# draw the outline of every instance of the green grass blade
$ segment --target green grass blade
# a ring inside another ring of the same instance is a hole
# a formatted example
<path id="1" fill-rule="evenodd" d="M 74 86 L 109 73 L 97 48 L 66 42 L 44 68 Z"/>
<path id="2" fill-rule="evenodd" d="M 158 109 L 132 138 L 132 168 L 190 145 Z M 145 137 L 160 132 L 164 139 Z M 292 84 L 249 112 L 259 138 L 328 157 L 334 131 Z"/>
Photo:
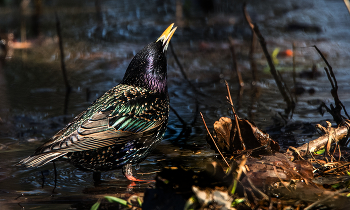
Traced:
<path id="1" fill-rule="evenodd" d="M 100 204 L 99 200 L 98 202 L 97 202 L 92 206 L 90 210 L 97 210 L 99 208 Z"/>
<path id="2" fill-rule="evenodd" d="M 128 202 L 126 200 L 119 198 L 111 196 L 105 196 L 104 198 L 108 200 L 110 202 L 116 202 L 121 204 L 125 206 L 128 206 Z"/>

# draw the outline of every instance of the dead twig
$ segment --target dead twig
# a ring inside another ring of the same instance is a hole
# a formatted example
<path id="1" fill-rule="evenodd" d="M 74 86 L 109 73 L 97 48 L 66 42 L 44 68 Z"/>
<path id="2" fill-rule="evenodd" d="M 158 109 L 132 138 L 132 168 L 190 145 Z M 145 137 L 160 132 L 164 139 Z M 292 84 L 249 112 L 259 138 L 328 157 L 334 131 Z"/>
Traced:
<path id="1" fill-rule="evenodd" d="M 350 117 L 347 112 L 345 107 L 340 100 L 337 92 L 338 90 L 337 80 L 336 79 L 333 71 L 331 66 L 320 50 L 318 49 L 316 45 L 313 46 L 322 58 L 326 64 L 328 66 L 324 68 L 326 72 L 328 78 L 330 82 L 332 87 L 331 92 L 333 99 L 334 97 L 335 108 L 332 103 L 330 106 L 330 109 L 326 108 L 327 112 L 329 112 L 333 117 L 338 126 L 339 125 L 343 123 L 344 123 L 344 118 L 346 118 L 341 115 L 341 110 L 343 109 L 345 114 L 349 120 L 350 118 Z M 323 106 L 326 107 L 326 105 Z"/>
<path id="2" fill-rule="evenodd" d="M 323 172 L 323 174 L 326 174 L 334 171 L 340 169 L 344 167 L 346 167 L 350 165 L 350 162 L 349 162 L 347 163 L 346 163 L 337 167 L 333 168 Z"/>
<path id="3" fill-rule="evenodd" d="M 252 31 L 251 43 L 249 53 L 250 66 L 252 71 L 252 76 L 253 80 L 252 84 L 255 85 L 257 81 L 257 68 L 254 58 L 254 52 L 256 44 L 256 36 L 254 32 Z"/>
<path id="4" fill-rule="evenodd" d="M 171 105 L 170 108 L 178 118 L 181 123 L 185 126 L 187 126 L 187 124 L 177 112 Z"/>
<path id="5" fill-rule="evenodd" d="M 170 44 L 170 49 L 174 57 L 175 61 L 177 64 L 184 78 L 192 89 L 194 93 L 201 94 L 202 94 L 201 92 L 197 90 L 195 86 L 190 82 L 185 72 L 183 67 L 180 62 L 175 52 L 171 43 Z M 194 126 L 195 122 L 196 122 L 199 110 L 199 102 L 197 97 L 195 97 L 195 102 L 196 110 L 194 116 L 194 118 L 191 124 L 191 126 Z"/>
<path id="6" fill-rule="evenodd" d="M 175 52 L 171 43 L 169 43 L 170 49 L 174 57 L 175 61 L 177 64 L 184 78 L 195 93 L 203 94 L 201 92 L 197 90 L 195 86 L 193 86 L 193 85 L 188 78 L 185 72 L 183 67 L 180 62 Z"/>
<path id="7" fill-rule="evenodd" d="M 303 156 L 301 155 L 298 149 L 292 146 L 289 146 L 289 149 L 292 149 L 294 153 L 295 151 L 296 155 L 297 153 L 299 157 L 303 160 L 304 160 Z M 307 144 L 308 148 L 307 146 L 307 150 L 306 154 L 308 154 L 309 150 L 309 145 L 307 142 Z"/>
<path id="8" fill-rule="evenodd" d="M 263 199 L 268 200 L 269 200 L 269 197 L 267 195 L 257 188 L 256 187 L 252 182 L 249 177 L 248 178 L 247 172 L 244 166 L 243 168 L 242 166 L 243 172 L 246 176 L 247 180 L 252 188 L 254 190 L 258 192 L 263 198 Z"/>
<path id="9" fill-rule="evenodd" d="M 348 189 L 343 189 L 336 191 L 330 195 L 322 199 L 317 201 L 310 205 L 305 208 L 304 210 L 310 210 L 314 207 L 323 202 L 341 193 L 347 190 Z"/>
<path id="10" fill-rule="evenodd" d="M 234 41 L 233 41 L 232 37 L 228 37 L 229 41 L 230 48 L 232 57 L 233 64 L 232 68 L 233 66 L 233 72 L 237 72 L 236 73 L 238 80 L 239 86 L 242 87 L 244 86 L 244 84 L 241 73 L 238 69 L 237 61 L 235 51 L 234 45 Z"/>
<path id="11" fill-rule="evenodd" d="M 227 89 L 228 93 L 228 97 L 227 98 L 230 104 L 235 118 L 236 126 L 238 133 L 238 134 L 241 144 L 243 150 L 246 150 L 246 148 L 245 144 L 241 135 L 241 131 L 239 126 L 238 117 L 234 109 L 234 108 L 230 92 L 228 83 L 227 82 L 226 80 L 225 82 Z"/>
<path id="12" fill-rule="evenodd" d="M 274 171 L 277 177 L 284 186 L 290 193 L 291 191 L 288 187 L 279 176 L 277 170 L 276 166 L 273 166 Z"/>
<path id="13" fill-rule="evenodd" d="M 208 128 L 205 121 L 203 116 L 201 112 L 200 113 L 200 114 L 202 118 L 203 122 L 208 133 L 212 140 L 218 151 L 229 168 L 230 168 L 230 166 L 221 152 L 218 147 Z"/>
<path id="14" fill-rule="evenodd" d="M 243 170 L 243 168 L 245 168 L 247 159 L 245 155 L 243 155 L 240 163 L 238 167 L 237 174 L 234 178 L 233 180 L 233 184 L 231 192 L 232 196 L 234 194 L 237 186 L 237 184 L 239 181 L 241 177 Z"/>
<path id="15" fill-rule="evenodd" d="M 60 23 L 59 19 L 57 15 L 57 12 L 55 12 L 56 22 L 56 26 L 57 34 L 59 41 L 60 57 L 61 63 L 61 67 L 64 81 L 67 93 L 69 90 L 70 92 L 71 87 L 67 78 L 66 67 L 65 68 L 64 55 L 63 44 L 61 32 L 60 27 Z"/>
<path id="16" fill-rule="evenodd" d="M 286 89 L 285 90 L 286 85 L 284 85 L 278 76 L 277 72 L 274 65 L 266 46 L 266 42 L 259 29 L 257 25 L 252 23 L 251 19 L 247 11 L 246 10 L 246 4 L 244 4 L 243 7 L 243 11 L 245 18 L 249 25 L 251 29 L 256 35 L 257 36 L 267 61 L 270 68 L 270 71 L 272 75 L 273 76 L 279 90 L 287 104 L 287 108 L 286 112 L 289 113 L 289 111 L 293 110 L 295 106 L 293 99 L 288 96 Z"/>
<path id="17" fill-rule="evenodd" d="M 294 41 L 292 45 L 293 57 L 292 56 L 293 64 L 293 83 L 295 88 L 296 86 L 296 72 L 295 65 L 296 67 L 295 62 L 295 47 L 296 49 L 295 44 L 295 43 Z"/>
<path id="18" fill-rule="evenodd" d="M 308 150 L 312 153 L 313 152 L 315 152 L 325 147 L 329 139 L 328 135 L 324 135 L 303 145 L 295 149 L 300 152 L 299 153 L 300 156 L 302 157 L 306 155 Z M 349 127 L 347 126 L 343 126 L 336 128 L 334 131 L 334 138 L 332 138 L 332 143 L 339 141 L 348 136 L 349 131 Z M 289 150 L 285 153 L 292 161 L 294 160 L 294 156 L 293 155 L 294 151 Z M 309 150 L 308 148 L 309 146 Z"/>

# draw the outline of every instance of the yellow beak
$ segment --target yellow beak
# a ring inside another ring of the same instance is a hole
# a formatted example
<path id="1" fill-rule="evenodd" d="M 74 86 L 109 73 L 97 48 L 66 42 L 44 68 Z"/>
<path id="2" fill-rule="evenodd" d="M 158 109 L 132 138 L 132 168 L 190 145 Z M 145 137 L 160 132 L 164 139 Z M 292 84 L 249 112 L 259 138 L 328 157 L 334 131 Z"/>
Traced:
<path id="1" fill-rule="evenodd" d="M 167 50 L 168 45 L 173 35 L 177 28 L 178 27 L 176 27 L 172 29 L 172 28 L 174 25 L 174 23 L 172 23 L 163 33 L 157 40 L 156 42 L 161 41 L 162 41 L 163 45 L 163 52 Z"/>

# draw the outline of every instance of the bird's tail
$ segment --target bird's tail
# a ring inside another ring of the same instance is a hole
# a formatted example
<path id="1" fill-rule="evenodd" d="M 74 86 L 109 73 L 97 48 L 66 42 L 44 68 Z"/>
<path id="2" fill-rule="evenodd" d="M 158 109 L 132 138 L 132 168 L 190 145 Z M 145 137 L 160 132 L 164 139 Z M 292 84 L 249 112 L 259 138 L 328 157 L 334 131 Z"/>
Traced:
<path id="1" fill-rule="evenodd" d="M 52 152 L 48 153 L 44 153 L 30 156 L 22 160 L 18 163 L 15 165 L 18 166 L 35 167 L 39 167 L 44 165 L 49 162 L 67 154 L 68 153 L 55 152 Z"/>

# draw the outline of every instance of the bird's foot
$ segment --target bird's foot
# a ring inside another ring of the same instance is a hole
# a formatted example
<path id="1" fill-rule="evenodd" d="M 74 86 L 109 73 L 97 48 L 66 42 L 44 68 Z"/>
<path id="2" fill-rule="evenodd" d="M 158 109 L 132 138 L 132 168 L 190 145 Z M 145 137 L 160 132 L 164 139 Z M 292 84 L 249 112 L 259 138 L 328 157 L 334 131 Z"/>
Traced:
<path id="1" fill-rule="evenodd" d="M 122 170 L 124 175 L 129 181 L 136 182 L 155 182 L 155 180 L 144 180 L 138 179 L 133 176 L 132 167 L 132 165 L 131 164 L 127 164 L 123 166 L 123 170 Z"/>

